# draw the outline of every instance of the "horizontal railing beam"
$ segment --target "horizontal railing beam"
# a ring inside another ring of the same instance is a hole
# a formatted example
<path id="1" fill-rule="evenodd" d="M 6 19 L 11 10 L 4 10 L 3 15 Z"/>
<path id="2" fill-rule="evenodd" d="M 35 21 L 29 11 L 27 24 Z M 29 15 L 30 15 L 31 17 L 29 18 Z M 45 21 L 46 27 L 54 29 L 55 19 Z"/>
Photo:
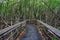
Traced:
<path id="1" fill-rule="evenodd" d="M 27 20 L 20 22 L 12 26 L 10 26 L 2 30 L 0 30 L 0 38 L 8 33 L 12 31 L 18 27 L 22 26 L 21 25 L 21 24 L 26 23 Z"/>
<path id="2" fill-rule="evenodd" d="M 49 25 L 39 20 L 33 19 L 29 20 L 31 19 L 27 19 L 27 20 L 20 22 L 12 26 L 10 26 L 2 30 L 0 30 L 0 38 L 4 36 L 5 35 L 6 35 L 11 32 L 17 28 L 21 26 L 21 24 L 27 23 L 25 22 L 31 20 L 29 21 L 34 20 L 35 20 L 39 23 L 45 26 L 47 29 L 48 30 L 50 31 L 59 38 L 60 38 L 60 30 L 57 29 L 52 26 Z"/>
<path id="3" fill-rule="evenodd" d="M 52 26 L 49 25 L 39 20 L 36 21 L 40 23 L 43 25 L 47 28 L 49 29 L 47 30 L 49 30 L 58 37 L 60 38 L 60 30 L 57 29 Z"/>

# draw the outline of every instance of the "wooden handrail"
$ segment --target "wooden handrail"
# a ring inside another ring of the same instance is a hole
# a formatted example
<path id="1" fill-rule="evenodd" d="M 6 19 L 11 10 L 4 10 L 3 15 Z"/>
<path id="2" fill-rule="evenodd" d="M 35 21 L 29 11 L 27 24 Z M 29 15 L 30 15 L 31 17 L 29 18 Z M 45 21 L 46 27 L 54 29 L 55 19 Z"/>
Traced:
<path id="1" fill-rule="evenodd" d="M 20 22 L 12 26 L 10 26 L 0 31 L 0 38 L 10 32 L 21 26 L 21 24 L 25 23 L 26 21 L 27 20 Z"/>
<path id="2" fill-rule="evenodd" d="M 27 23 L 25 22 L 30 20 L 26 20 L 21 22 L 20 22 L 12 26 L 10 26 L 0 31 L 0 38 L 4 36 L 5 34 L 6 36 L 8 32 L 9 33 L 16 29 L 17 28 L 21 26 L 21 24 L 25 23 Z M 39 20 L 35 20 L 46 27 L 48 31 L 49 30 L 50 31 L 59 38 L 60 38 L 60 30 L 57 29 L 52 26 L 49 25 Z"/>
<path id="3" fill-rule="evenodd" d="M 57 29 L 52 26 L 49 25 L 39 20 L 36 21 L 40 23 L 43 25 L 47 28 L 49 29 L 47 30 L 49 30 L 58 37 L 60 38 L 60 30 Z"/>

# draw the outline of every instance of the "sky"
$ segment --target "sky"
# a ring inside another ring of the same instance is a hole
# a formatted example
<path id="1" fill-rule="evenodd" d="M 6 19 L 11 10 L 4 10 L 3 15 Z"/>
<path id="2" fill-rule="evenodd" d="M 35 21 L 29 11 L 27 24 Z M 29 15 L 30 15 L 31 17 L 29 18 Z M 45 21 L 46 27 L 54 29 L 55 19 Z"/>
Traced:
<path id="1" fill-rule="evenodd" d="M 1 4 L 3 0 L 0 0 L 0 2 Z"/>

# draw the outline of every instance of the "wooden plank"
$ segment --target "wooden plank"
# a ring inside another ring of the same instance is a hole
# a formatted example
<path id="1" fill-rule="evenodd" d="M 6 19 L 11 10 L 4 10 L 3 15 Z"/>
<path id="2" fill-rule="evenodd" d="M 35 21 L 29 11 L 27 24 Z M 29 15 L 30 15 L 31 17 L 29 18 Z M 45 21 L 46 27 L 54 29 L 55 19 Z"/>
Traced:
<path id="1" fill-rule="evenodd" d="M 12 26 L 10 26 L 2 30 L 0 30 L 0 38 L 10 32 L 18 27 L 20 27 L 21 24 L 26 22 L 26 20 L 21 22 L 20 22 Z"/>
<path id="2" fill-rule="evenodd" d="M 60 38 L 60 30 L 57 29 L 52 26 L 49 25 L 39 20 L 36 20 L 47 28 L 49 29 L 47 30 L 49 30 L 54 34 Z"/>

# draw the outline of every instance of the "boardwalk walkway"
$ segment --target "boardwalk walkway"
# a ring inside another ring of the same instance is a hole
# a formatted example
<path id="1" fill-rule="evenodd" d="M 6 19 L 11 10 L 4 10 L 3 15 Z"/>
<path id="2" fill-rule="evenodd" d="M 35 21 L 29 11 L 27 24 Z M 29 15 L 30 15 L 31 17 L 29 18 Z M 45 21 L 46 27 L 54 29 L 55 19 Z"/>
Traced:
<path id="1" fill-rule="evenodd" d="M 22 40 L 42 40 L 42 38 L 37 31 L 37 29 L 32 25 L 28 24 L 26 27 L 26 34 L 25 34 L 19 39 Z"/>

